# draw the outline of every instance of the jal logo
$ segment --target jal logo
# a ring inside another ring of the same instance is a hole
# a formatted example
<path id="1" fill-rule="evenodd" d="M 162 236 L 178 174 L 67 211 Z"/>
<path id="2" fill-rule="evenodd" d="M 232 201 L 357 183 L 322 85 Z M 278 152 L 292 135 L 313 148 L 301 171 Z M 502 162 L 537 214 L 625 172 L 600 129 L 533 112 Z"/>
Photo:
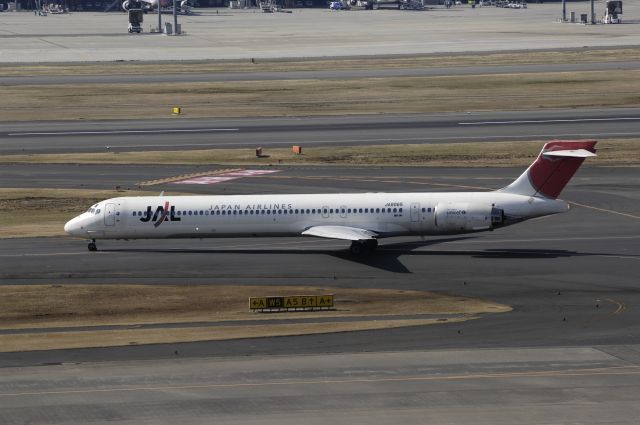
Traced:
<path id="1" fill-rule="evenodd" d="M 164 206 L 157 206 L 154 211 L 151 206 L 147 206 L 147 208 L 144 214 L 140 219 L 141 222 L 148 222 L 152 221 L 154 223 L 154 227 L 158 227 L 165 221 L 181 221 L 181 217 L 176 217 L 175 212 L 175 206 L 170 206 L 170 202 L 166 202 Z"/>

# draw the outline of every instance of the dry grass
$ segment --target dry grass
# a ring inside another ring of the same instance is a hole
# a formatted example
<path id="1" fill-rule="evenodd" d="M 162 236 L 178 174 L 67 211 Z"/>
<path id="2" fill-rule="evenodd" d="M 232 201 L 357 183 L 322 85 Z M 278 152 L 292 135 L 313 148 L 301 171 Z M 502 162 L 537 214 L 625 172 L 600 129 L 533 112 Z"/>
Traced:
<path id="1" fill-rule="evenodd" d="M 374 289 L 356 289 L 301 287 L 219 286 L 63 285 L 16 286 L 0 286 L 0 321 L 3 329 L 42 328 L 42 332 L 12 335 L 0 335 L 0 351 L 18 351 L 44 349 L 193 341 L 322 333 L 421 325 L 472 319 L 481 313 L 498 313 L 510 311 L 510 307 L 489 301 L 424 292 Z M 248 296 L 273 296 L 298 294 L 312 295 L 334 293 L 337 311 L 272 314 L 257 314 L 248 312 Z M 186 322 L 213 322 L 205 327 L 184 327 L 136 330 L 132 329 L 95 331 L 71 330 L 59 333 L 48 333 L 45 328 L 105 325 L 127 325 L 181 323 Z M 311 319 L 320 317 L 358 317 L 357 321 L 322 323 L 313 321 L 299 325 L 294 319 Z M 461 318 L 431 318 L 399 319 L 395 315 L 464 314 Z M 272 319 L 292 319 L 291 323 L 269 324 Z M 234 325 L 216 326 L 215 322 L 238 321 Z M 265 324 L 242 324 L 248 320 L 265 320 Z M 383 320 L 371 320 L 371 316 L 385 316 Z"/>
<path id="2" fill-rule="evenodd" d="M 303 155 L 293 155 L 289 149 L 262 149 L 268 158 L 256 158 L 254 149 L 222 149 L 174 151 L 73 154 L 9 155 L 0 156 L 0 163 L 72 163 L 93 164 L 97 163 L 130 164 L 178 164 L 207 165 L 214 164 L 237 165 L 303 165 L 307 164 L 320 165 L 332 164 L 367 165 L 408 165 L 432 167 L 450 166 L 455 167 L 528 166 L 546 141 L 539 141 L 451 143 L 443 144 L 409 144 L 401 145 L 303 147 Z M 636 165 L 640 164 L 640 139 L 612 139 L 600 142 L 598 158 L 591 161 L 591 165 L 603 166 Z"/>
<path id="3" fill-rule="evenodd" d="M 354 322 L 326 322 L 320 323 L 245 325 L 217 327 L 183 328 L 133 330 L 119 330 L 92 332 L 35 333 L 12 335 L 0 335 L 0 352 L 16 352 L 40 350 L 66 349 L 147 344 L 173 343 L 271 337 L 320 334 L 369 330 L 463 322 L 478 319 L 478 316 L 470 315 L 463 317 L 436 319 L 396 320 L 392 319 L 358 321 Z"/>
<path id="4" fill-rule="evenodd" d="M 214 341 L 249 338 L 261 338 L 300 335 L 311 335 L 341 332 L 348 332 L 441 324 L 446 323 L 457 323 L 478 319 L 478 316 L 471 315 L 462 317 L 437 319 L 420 319 L 398 320 L 390 319 L 349 322 L 331 322 L 298 324 L 248 325 L 188 328 L 152 329 L 135 329 L 89 332 L 34 333 L 14 335 L 0 335 L 0 352 L 68 349 L 94 347 L 111 347 L 127 345 L 158 344 L 204 341 Z"/>
<path id="5" fill-rule="evenodd" d="M 0 106 L 0 119 L 9 121 L 44 120 L 167 118 L 171 116 L 171 107 L 181 105 L 185 117 L 213 117 L 330 115 L 393 113 L 419 113 L 452 111 L 631 106 L 640 104 L 640 70 L 635 70 L 615 71 L 569 72 L 498 75 L 345 79 L 339 80 L 301 80 L 234 82 L 177 82 L 158 84 L 86 84 L 29 86 L 0 86 L 0 95 L 12 101 Z"/>
<path id="6" fill-rule="evenodd" d="M 128 285 L 9 285 L 0 287 L 0 321 L 2 329 L 36 328 L 77 326 L 122 325 L 164 323 L 207 322 L 301 318 L 385 315 L 448 314 L 462 313 L 466 314 L 509 311 L 506 306 L 486 301 L 425 292 L 378 289 L 356 289 L 276 286 L 238 286 L 182 285 L 178 286 Z M 249 312 L 248 298 L 252 296 L 319 295 L 334 292 L 338 310 L 325 312 L 304 312 L 281 314 L 258 314 Z"/>
<path id="7" fill-rule="evenodd" d="M 320 58 L 298 59 L 260 59 L 253 63 L 249 61 L 206 61 L 164 62 L 159 65 L 140 62 L 48 64 L 0 64 L 0 71 L 6 76 L 43 75 L 136 75 L 205 73 L 226 72 L 263 72 L 359 69 L 453 67 L 463 67 L 487 65 L 550 64 L 602 62 L 620 61 L 622 57 L 627 61 L 640 60 L 640 49 L 632 47 L 613 49 L 589 49 L 516 53 L 511 52 L 449 55 L 445 54 L 415 55 L 399 57 L 349 58 L 330 59 Z"/>

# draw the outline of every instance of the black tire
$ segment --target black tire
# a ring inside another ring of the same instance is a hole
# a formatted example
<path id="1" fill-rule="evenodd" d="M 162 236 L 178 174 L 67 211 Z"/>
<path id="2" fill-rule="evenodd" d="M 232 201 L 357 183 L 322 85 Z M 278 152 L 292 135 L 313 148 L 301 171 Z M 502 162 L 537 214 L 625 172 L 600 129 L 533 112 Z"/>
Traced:
<path id="1" fill-rule="evenodd" d="M 364 252 L 364 248 L 363 244 L 357 241 L 353 241 L 350 247 L 350 253 L 355 256 L 360 255 Z"/>
<path id="2" fill-rule="evenodd" d="M 88 245 L 88 250 L 92 252 L 93 252 L 97 251 L 97 247 L 95 243 L 94 242 L 90 242 Z"/>
<path id="3" fill-rule="evenodd" d="M 371 253 L 375 252 L 378 246 L 378 241 L 375 239 L 371 239 L 373 240 L 368 240 L 365 242 L 365 246 L 366 252 Z"/>

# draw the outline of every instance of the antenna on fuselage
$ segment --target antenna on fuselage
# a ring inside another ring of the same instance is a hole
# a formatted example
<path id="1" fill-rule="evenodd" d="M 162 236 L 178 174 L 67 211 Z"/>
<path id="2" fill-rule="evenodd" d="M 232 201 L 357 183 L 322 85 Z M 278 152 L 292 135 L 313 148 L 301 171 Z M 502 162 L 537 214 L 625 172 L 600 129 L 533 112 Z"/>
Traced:
<path id="1" fill-rule="evenodd" d="M 164 196 L 164 192 L 166 192 L 164 190 L 160 192 L 162 193 L 159 194 L 160 197 Z"/>

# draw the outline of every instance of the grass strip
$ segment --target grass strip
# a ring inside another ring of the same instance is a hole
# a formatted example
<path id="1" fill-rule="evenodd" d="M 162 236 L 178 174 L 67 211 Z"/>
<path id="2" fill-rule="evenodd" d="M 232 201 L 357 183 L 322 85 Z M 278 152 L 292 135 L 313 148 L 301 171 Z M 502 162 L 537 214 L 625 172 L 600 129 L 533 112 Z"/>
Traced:
<path id="1" fill-rule="evenodd" d="M 626 61 L 640 60 L 640 47 L 626 47 L 614 48 L 608 47 L 604 49 L 576 49 L 517 52 L 502 52 L 474 54 L 448 54 L 444 53 L 407 55 L 400 56 L 353 58 L 312 58 L 290 59 L 256 59 L 252 61 L 224 60 L 186 61 L 154 63 L 144 62 L 116 62 L 41 64 L 0 64 L 0 70 L 4 76 L 45 75 L 143 75 L 236 72 L 274 72 L 361 69 L 462 67 L 489 65 L 555 64 L 576 63 L 609 62 L 620 61 L 621 57 Z"/>
<path id="2" fill-rule="evenodd" d="M 475 318 L 477 314 L 506 312 L 512 310 L 509 306 L 484 300 L 426 292 L 379 289 L 325 288 L 305 286 L 155 285 L 12 285 L 0 286 L 0 329 L 43 329 L 37 332 L 0 335 L 0 351 L 18 351 L 42 349 L 87 347 L 226 339 L 322 333 L 421 325 Z M 335 293 L 336 311 L 269 314 L 250 313 L 248 309 L 248 297 L 254 296 L 317 295 Z M 153 329 L 69 330 L 62 332 L 47 332 L 48 328 L 93 326 L 190 323 L 203 322 L 211 325 L 200 327 L 178 327 Z M 432 318 L 418 317 L 414 320 L 395 317 L 426 314 L 442 315 L 463 314 L 462 318 Z M 351 317 L 356 321 L 320 323 L 308 319 Z M 273 319 L 291 320 L 291 323 L 270 324 Z M 216 326 L 215 322 L 234 321 L 232 325 Z M 257 321 L 265 324 L 243 324 L 242 321 Z M 305 319 L 306 323 L 297 323 L 295 319 Z"/>
<path id="3" fill-rule="evenodd" d="M 309 80 L 178 82 L 151 84 L 141 83 L 32 85 L 0 86 L 0 96 L 11 101 L 0 105 L 0 121 L 68 120 L 89 119 L 142 119 L 224 117 L 296 116 L 398 113 L 423 113 L 452 111 L 515 110 L 547 108 L 631 107 L 640 105 L 640 70 L 608 70 L 600 71 L 533 73 L 459 76 L 366 78 L 326 80 L 308 79 Z M 181 117 L 172 117 L 172 106 L 182 107 Z"/>
<path id="4" fill-rule="evenodd" d="M 432 167 L 505 167 L 528 166 L 539 153 L 546 140 L 533 141 L 450 143 L 442 144 L 407 144 L 354 146 L 303 147 L 303 155 L 293 154 L 289 148 L 263 148 L 264 158 L 256 158 L 254 149 L 222 149 L 136 152 L 117 152 L 66 154 L 0 155 L 0 163 L 9 164 L 43 164 L 48 163 L 63 164 L 67 163 L 80 164 L 146 164 L 219 165 L 263 165 L 267 166 L 288 165 L 347 165 L 380 166 L 405 165 Z M 598 158 L 590 162 L 590 165 L 605 166 L 628 166 L 640 164 L 640 139 L 607 139 L 598 144 Z"/>

